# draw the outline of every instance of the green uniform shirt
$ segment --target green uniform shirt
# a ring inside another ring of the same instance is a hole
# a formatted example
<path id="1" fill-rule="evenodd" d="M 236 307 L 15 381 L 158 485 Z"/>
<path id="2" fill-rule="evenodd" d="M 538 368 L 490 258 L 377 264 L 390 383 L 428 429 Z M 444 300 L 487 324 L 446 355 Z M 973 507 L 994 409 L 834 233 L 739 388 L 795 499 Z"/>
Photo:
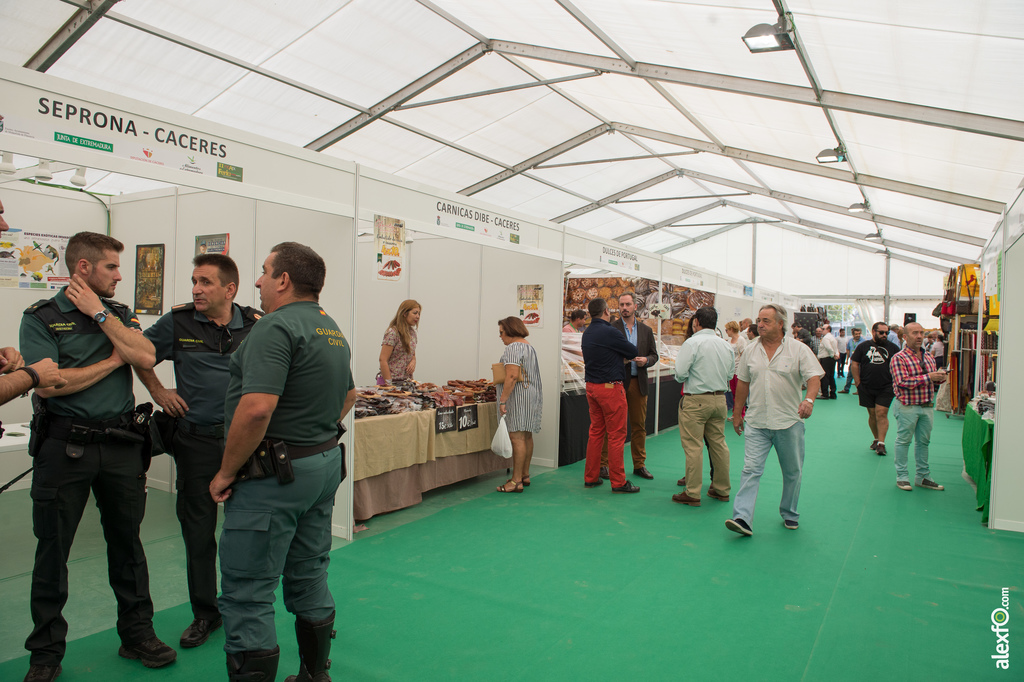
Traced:
<path id="1" fill-rule="evenodd" d="M 242 309 L 236 304 L 232 304 L 233 314 L 232 320 L 226 327 L 231 336 L 222 339 L 223 351 L 175 353 L 175 332 L 174 315 L 179 314 L 172 310 L 161 317 L 143 333 L 154 345 L 156 353 L 156 364 L 168 359 L 174 360 L 175 381 L 177 393 L 190 408 L 184 417 L 189 421 L 202 426 L 221 424 L 224 420 L 224 401 L 229 379 L 228 367 L 233 343 L 241 341 L 245 335 Z M 192 311 L 196 324 L 218 330 L 213 336 L 223 336 L 222 328 L 212 322 L 200 311 Z M 203 345 L 200 338 L 196 345 Z"/>
<path id="2" fill-rule="evenodd" d="M 60 312 L 66 316 L 65 321 L 55 325 L 52 334 L 43 320 L 30 309 L 23 315 L 20 331 L 20 350 L 27 365 L 49 358 L 55 361 L 61 369 L 87 367 L 110 357 L 115 347 L 96 322 L 79 313 L 75 305 L 67 298 L 65 286 L 53 298 L 51 305 L 56 305 Z M 90 387 L 73 394 L 47 399 L 48 410 L 55 414 L 88 420 L 102 420 L 114 418 L 134 408 L 132 368 L 126 363 Z M 132 313 L 125 325 L 130 328 L 142 330 L 138 318 Z M 118 324 L 119 316 L 114 312 L 103 324 Z M 108 300 L 100 298 L 105 310 L 113 311 Z"/>
<path id="3" fill-rule="evenodd" d="M 334 320 L 325 313 L 317 302 L 299 301 L 285 305 L 266 315 L 257 323 L 233 355 L 229 364 L 230 378 L 225 405 L 225 422 L 228 430 L 241 396 L 250 393 L 264 393 L 280 396 L 267 429 L 267 438 L 282 440 L 291 445 L 307 446 L 320 444 L 337 435 L 337 424 L 347 392 L 355 387 L 350 366 L 350 347 Z"/>

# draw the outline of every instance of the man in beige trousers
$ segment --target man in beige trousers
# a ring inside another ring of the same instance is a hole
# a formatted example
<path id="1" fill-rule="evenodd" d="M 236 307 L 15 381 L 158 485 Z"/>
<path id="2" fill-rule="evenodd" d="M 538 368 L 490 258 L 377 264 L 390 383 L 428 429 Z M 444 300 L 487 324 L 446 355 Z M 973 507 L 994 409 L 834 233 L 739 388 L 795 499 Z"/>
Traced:
<path id="1" fill-rule="evenodd" d="M 680 402 L 678 413 L 680 435 L 686 459 L 685 476 L 686 490 L 672 496 L 673 501 L 692 506 L 701 506 L 702 468 L 703 444 L 707 441 L 712 466 L 713 478 L 707 495 L 719 501 L 729 501 L 729 451 L 725 441 L 724 428 L 727 415 L 726 393 L 734 368 L 734 354 L 730 343 L 715 334 L 718 315 L 713 307 L 703 307 L 696 311 L 693 324 L 694 333 L 681 347 L 676 359 L 675 378 L 683 384 L 684 394 Z"/>

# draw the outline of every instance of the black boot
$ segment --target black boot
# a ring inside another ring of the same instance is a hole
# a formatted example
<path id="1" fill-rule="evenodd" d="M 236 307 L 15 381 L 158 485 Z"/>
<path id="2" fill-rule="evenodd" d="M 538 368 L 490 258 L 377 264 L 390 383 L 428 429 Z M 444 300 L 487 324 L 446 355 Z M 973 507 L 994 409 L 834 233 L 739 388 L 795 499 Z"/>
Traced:
<path id="1" fill-rule="evenodd" d="M 230 682 L 274 682 L 277 672 L 280 654 L 279 646 L 272 650 L 250 651 L 227 654 L 227 668 Z"/>
<path id="2" fill-rule="evenodd" d="M 331 641 L 337 633 L 333 629 L 336 614 L 332 612 L 330 616 L 320 621 L 308 621 L 297 617 L 295 625 L 300 658 L 300 670 L 298 676 L 288 676 L 284 682 L 331 682 L 331 678 L 327 672 L 331 664 L 329 657 L 331 646 Z"/>

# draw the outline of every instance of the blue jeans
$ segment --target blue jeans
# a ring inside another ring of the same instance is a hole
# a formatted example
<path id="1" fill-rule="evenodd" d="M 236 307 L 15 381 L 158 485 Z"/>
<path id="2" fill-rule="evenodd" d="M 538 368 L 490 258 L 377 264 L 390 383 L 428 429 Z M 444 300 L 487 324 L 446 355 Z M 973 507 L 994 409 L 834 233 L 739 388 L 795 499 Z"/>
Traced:
<path id="1" fill-rule="evenodd" d="M 847 373 L 847 378 L 845 386 L 845 391 L 849 392 L 851 386 L 853 382 L 853 375 L 852 370 Z"/>
<path id="2" fill-rule="evenodd" d="M 909 449 L 911 440 L 915 441 L 914 451 L 916 466 L 915 482 L 919 484 L 924 478 L 930 478 L 930 471 L 928 461 L 930 437 L 933 424 L 933 408 L 915 405 L 903 405 L 895 401 L 893 405 L 899 405 L 896 412 L 897 430 L 894 460 L 898 481 L 909 481 L 908 466 Z"/>
<path id="3" fill-rule="evenodd" d="M 779 509 L 783 520 L 798 520 L 797 504 L 799 496 L 804 455 L 804 440 L 805 426 L 800 420 L 787 429 L 775 430 L 745 427 L 745 455 L 739 490 L 735 496 L 733 518 L 740 518 L 752 525 L 758 488 L 768 454 L 774 445 L 783 475 L 783 491 Z"/>

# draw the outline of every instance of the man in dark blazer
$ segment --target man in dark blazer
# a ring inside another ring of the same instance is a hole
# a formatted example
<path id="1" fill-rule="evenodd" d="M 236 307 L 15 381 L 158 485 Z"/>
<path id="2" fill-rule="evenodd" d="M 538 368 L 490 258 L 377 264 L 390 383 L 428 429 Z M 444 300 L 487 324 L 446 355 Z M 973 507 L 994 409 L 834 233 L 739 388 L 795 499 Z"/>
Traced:
<path id="1" fill-rule="evenodd" d="M 630 447 L 634 468 L 634 474 L 647 479 L 654 479 L 652 475 L 645 466 L 646 454 L 645 444 L 646 438 L 646 420 L 648 400 L 648 384 L 647 375 L 648 367 L 658 362 L 658 357 L 654 334 L 650 327 L 636 319 L 636 309 L 634 295 L 630 292 L 624 292 L 619 297 L 619 317 L 612 325 L 638 348 L 638 357 L 624 367 L 624 383 L 627 400 L 630 431 Z M 607 439 L 602 452 L 600 475 L 604 478 L 608 479 Z"/>

